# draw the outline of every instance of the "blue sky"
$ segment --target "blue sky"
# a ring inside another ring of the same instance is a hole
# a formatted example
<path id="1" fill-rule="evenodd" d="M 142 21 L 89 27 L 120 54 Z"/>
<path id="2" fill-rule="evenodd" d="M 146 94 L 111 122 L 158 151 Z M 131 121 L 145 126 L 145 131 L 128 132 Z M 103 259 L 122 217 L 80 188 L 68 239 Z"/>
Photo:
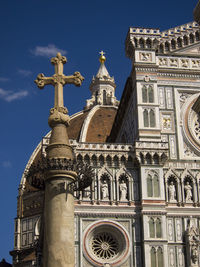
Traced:
<path id="1" fill-rule="evenodd" d="M 84 107 L 86 99 L 90 97 L 89 85 L 93 76 L 97 73 L 99 67 L 98 52 L 104 49 L 107 58 L 106 65 L 110 75 L 114 76 L 117 85 L 116 96 L 120 98 L 126 79 L 131 70 L 131 62 L 125 55 L 124 43 L 129 26 L 159 28 L 163 30 L 193 21 L 193 10 L 198 0 L 139 1 L 129 0 L 120 1 L 114 0 L 101 1 L 91 0 L 80 1 L 54 0 L 9 0 L 1 1 L 0 18 L 0 30 L 1 36 L 0 51 L 0 105 L 1 119 L 0 142 L 0 174 L 1 184 L 0 201 L 1 221 L 0 234 L 1 238 L 0 247 L 0 261 L 3 256 L 11 263 L 9 251 L 13 249 L 14 220 L 17 206 L 16 198 L 21 177 L 26 164 L 34 149 L 41 139 L 49 130 L 47 121 L 49 110 L 53 106 L 54 96 L 53 87 L 47 86 L 43 90 L 39 90 L 34 83 L 38 73 L 42 72 L 47 76 L 54 74 L 54 69 L 50 62 L 50 58 L 60 51 L 67 56 L 68 62 L 65 66 L 64 72 L 67 76 L 79 70 L 86 79 L 80 88 L 70 85 L 64 88 L 65 102 L 70 114 L 80 111 Z"/>

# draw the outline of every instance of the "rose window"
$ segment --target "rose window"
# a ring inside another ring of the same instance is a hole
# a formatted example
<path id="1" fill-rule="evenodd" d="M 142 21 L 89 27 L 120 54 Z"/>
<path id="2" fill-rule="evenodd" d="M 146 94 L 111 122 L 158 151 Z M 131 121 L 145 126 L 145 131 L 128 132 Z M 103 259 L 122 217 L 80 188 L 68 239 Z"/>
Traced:
<path id="1" fill-rule="evenodd" d="M 102 266 L 105 264 L 111 264 L 111 266 L 116 267 L 121 266 L 127 259 L 130 253 L 130 242 L 129 235 L 124 227 L 117 222 L 113 221 L 101 220 L 102 221 L 97 221 L 91 224 L 89 224 L 84 233 L 83 240 L 83 252 L 86 259 L 94 266 Z"/>
<path id="2" fill-rule="evenodd" d="M 118 241 L 114 236 L 109 233 L 100 233 L 93 237 L 92 244 L 92 249 L 94 253 L 98 258 L 105 259 L 110 259 L 114 257 L 118 254 L 119 250 L 119 245 Z"/>

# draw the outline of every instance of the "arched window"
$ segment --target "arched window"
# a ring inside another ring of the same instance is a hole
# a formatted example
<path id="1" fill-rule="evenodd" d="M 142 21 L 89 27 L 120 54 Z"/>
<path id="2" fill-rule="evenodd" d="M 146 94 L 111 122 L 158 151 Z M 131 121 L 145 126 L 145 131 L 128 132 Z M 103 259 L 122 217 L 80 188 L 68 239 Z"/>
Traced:
<path id="1" fill-rule="evenodd" d="M 149 234 L 150 238 L 161 238 L 162 236 L 162 232 L 161 219 L 159 218 L 153 218 L 151 217 L 149 221 Z"/>
<path id="2" fill-rule="evenodd" d="M 134 40 L 136 49 L 138 46 L 138 41 L 135 37 Z"/>
<path id="3" fill-rule="evenodd" d="M 151 84 L 148 88 L 148 101 L 149 103 L 153 103 L 154 101 L 154 92 L 153 87 Z"/>
<path id="4" fill-rule="evenodd" d="M 92 157 L 92 162 L 93 166 L 97 166 L 97 158 L 94 154 Z"/>
<path id="5" fill-rule="evenodd" d="M 153 183 L 153 194 L 155 197 L 159 197 L 160 195 L 159 180 L 158 175 L 156 174 L 154 174 Z"/>
<path id="6" fill-rule="evenodd" d="M 156 238 L 161 238 L 162 236 L 162 234 L 161 221 L 158 217 L 156 220 Z"/>
<path id="7" fill-rule="evenodd" d="M 106 162 L 108 166 L 112 166 L 112 160 L 110 156 L 108 155 L 106 158 Z"/>
<path id="8" fill-rule="evenodd" d="M 154 101 L 154 90 L 152 85 L 146 86 L 145 84 L 142 88 L 142 101 L 145 103 L 153 103 Z"/>
<path id="9" fill-rule="evenodd" d="M 119 165 L 119 158 L 115 155 L 113 159 L 114 165 L 116 167 L 120 166 Z"/>
<path id="10" fill-rule="evenodd" d="M 160 247 L 157 248 L 157 251 L 155 247 L 152 247 L 150 252 L 151 262 L 151 267 L 163 267 L 164 263 L 163 260 L 163 249 Z"/>
<path id="11" fill-rule="evenodd" d="M 149 113 L 150 117 L 150 127 L 155 127 L 155 115 L 154 110 L 151 109 Z"/>
<path id="12" fill-rule="evenodd" d="M 147 177 L 147 193 L 148 197 L 153 197 L 153 180 L 151 175 L 149 174 Z"/>
<path id="13" fill-rule="evenodd" d="M 164 53 L 164 47 L 162 43 L 160 46 L 160 50 L 159 48 L 160 52 L 160 53 Z"/>
<path id="14" fill-rule="evenodd" d="M 147 196 L 150 197 L 159 197 L 160 195 L 160 191 L 159 178 L 157 174 L 156 173 L 154 174 L 150 174 L 150 172 L 147 176 Z"/>
<path id="15" fill-rule="evenodd" d="M 79 154 L 77 157 L 77 161 L 80 162 L 83 160 L 82 155 Z"/>
<path id="16" fill-rule="evenodd" d="M 150 256 L 151 254 L 151 267 L 157 267 L 156 264 L 156 250 L 153 246 L 151 249 Z"/>
<path id="17" fill-rule="evenodd" d="M 106 90 L 103 90 L 103 105 L 104 105 L 108 104 L 106 102 Z"/>
<path id="18" fill-rule="evenodd" d="M 189 37 L 185 36 L 184 35 L 183 40 L 184 45 L 188 45 L 188 38 Z"/>
<path id="19" fill-rule="evenodd" d="M 191 33 L 189 37 L 190 41 L 190 43 L 194 43 L 194 35 Z"/>
<path id="20" fill-rule="evenodd" d="M 195 33 L 196 41 L 199 41 L 200 39 L 200 35 L 198 31 Z"/>
<path id="21" fill-rule="evenodd" d="M 98 91 L 96 91 L 95 94 L 95 101 L 97 104 L 98 95 Z"/>
<path id="22" fill-rule="evenodd" d="M 104 164 L 104 157 L 101 155 L 100 154 L 99 161 L 101 166 L 105 165 Z"/>
<path id="23" fill-rule="evenodd" d="M 148 102 L 147 93 L 147 86 L 144 85 L 142 88 L 142 100 L 145 104 L 146 103 Z"/>
<path id="24" fill-rule="evenodd" d="M 153 109 L 147 110 L 149 109 L 144 109 L 143 113 L 143 117 L 144 127 L 154 127 L 156 126 L 155 119 L 155 113 Z"/>
<path id="25" fill-rule="evenodd" d="M 173 41 L 172 39 L 171 44 L 172 49 L 176 49 L 176 43 L 174 39 Z"/>
<path id="26" fill-rule="evenodd" d="M 180 49 L 182 46 L 182 39 L 179 37 L 177 40 L 177 44 Z"/>
<path id="27" fill-rule="evenodd" d="M 148 110 L 145 109 L 143 112 L 144 128 L 145 127 L 149 127 L 149 117 Z"/>
<path id="28" fill-rule="evenodd" d="M 150 218 L 149 223 L 149 228 L 150 238 L 155 238 L 155 226 L 154 219 L 152 218 Z"/>
<path id="29" fill-rule="evenodd" d="M 169 51 L 170 50 L 170 46 L 168 42 L 165 42 L 165 51 Z"/>
<path id="30" fill-rule="evenodd" d="M 84 160 L 86 164 L 90 164 L 90 159 L 88 155 L 85 155 Z"/>
<path id="31" fill-rule="evenodd" d="M 163 267 L 164 263 L 163 265 L 163 251 L 161 247 L 159 247 L 157 251 L 157 262 L 158 262 L 157 266 L 159 267 Z"/>
<path id="32" fill-rule="evenodd" d="M 141 38 L 139 41 L 139 44 L 140 48 L 144 48 L 144 39 Z"/>
<path id="33" fill-rule="evenodd" d="M 150 39 L 147 39 L 146 43 L 146 47 L 149 48 L 153 47 L 152 46 L 151 41 Z"/>

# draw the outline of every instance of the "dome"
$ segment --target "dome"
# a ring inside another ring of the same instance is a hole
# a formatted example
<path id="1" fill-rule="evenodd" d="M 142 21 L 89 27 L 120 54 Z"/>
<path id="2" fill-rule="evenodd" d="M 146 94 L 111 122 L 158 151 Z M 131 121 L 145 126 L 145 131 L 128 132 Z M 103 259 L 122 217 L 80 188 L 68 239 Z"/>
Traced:
<path id="1" fill-rule="evenodd" d="M 84 142 L 89 143 L 106 143 L 107 139 L 110 134 L 115 117 L 117 112 L 119 101 L 116 100 L 115 94 L 115 90 L 116 86 L 114 80 L 114 78 L 110 76 L 104 64 L 105 60 L 102 60 L 98 71 L 95 77 L 93 77 L 90 87 L 91 94 L 91 99 L 87 99 L 85 108 L 81 111 L 70 116 L 70 123 L 67 129 L 69 139 L 80 143 Z M 45 154 L 45 149 L 48 144 L 51 133 L 50 131 L 38 145 L 29 160 L 26 166 L 21 182 L 21 187 L 27 192 L 31 192 L 39 190 L 34 188 L 26 182 L 26 176 L 25 174 L 33 163 L 40 161 Z"/>
<path id="2" fill-rule="evenodd" d="M 117 108 L 112 106 L 102 106 L 99 105 L 95 106 L 90 110 L 83 111 L 71 116 L 70 125 L 68 128 L 68 133 L 69 139 L 71 139 L 75 140 L 79 142 L 98 143 L 104 143 L 109 135 L 112 127 L 117 110 Z"/>

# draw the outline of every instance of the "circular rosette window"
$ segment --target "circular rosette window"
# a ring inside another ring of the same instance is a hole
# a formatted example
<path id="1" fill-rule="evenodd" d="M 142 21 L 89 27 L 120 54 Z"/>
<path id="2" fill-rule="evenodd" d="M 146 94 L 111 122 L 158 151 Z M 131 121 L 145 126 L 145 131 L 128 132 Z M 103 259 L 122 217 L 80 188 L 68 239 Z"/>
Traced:
<path id="1" fill-rule="evenodd" d="M 200 117 L 199 112 L 196 112 L 193 108 L 194 103 L 197 101 L 199 94 L 196 94 L 189 98 L 189 99 L 185 105 L 184 113 L 183 130 L 184 128 L 183 134 L 185 137 L 187 143 L 194 151 L 197 155 L 200 155 Z"/>
<path id="2" fill-rule="evenodd" d="M 121 225 L 116 222 L 112 221 L 98 221 L 88 226 L 84 233 L 83 250 L 85 256 L 90 263 L 94 266 L 104 266 L 105 264 L 109 264 L 112 266 L 121 266 L 122 263 L 126 261 L 129 255 L 130 247 L 130 241 L 129 236 L 126 230 Z"/>

